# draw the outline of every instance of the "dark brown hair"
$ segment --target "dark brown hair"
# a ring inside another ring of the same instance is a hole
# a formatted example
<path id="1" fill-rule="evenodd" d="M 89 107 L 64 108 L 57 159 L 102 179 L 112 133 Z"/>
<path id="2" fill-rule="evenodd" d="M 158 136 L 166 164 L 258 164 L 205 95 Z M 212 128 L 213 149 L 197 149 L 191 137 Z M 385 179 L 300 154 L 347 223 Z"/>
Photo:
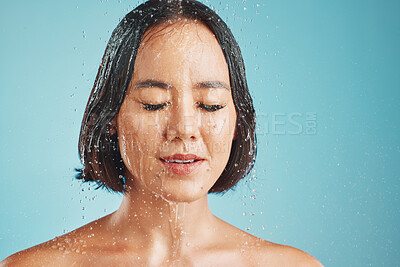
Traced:
<path id="1" fill-rule="evenodd" d="M 237 114 L 236 131 L 236 137 L 233 142 L 229 160 L 223 172 L 208 193 L 222 193 L 233 187 L 250 172 L 254 164 L 256 153 L 255 112 L 247 84 L 243 59 L 238 45 L 229 28 L 215 12 L 201 3 L 193 0 L 151 0 L 142 4 L 126 15 L 114 30 L 108 43 L 91 93 L 84 113 L 79 140 L 79 152 L 83 168 L 79 169 L 76 178 L 85 182 L 92 181 L 96 182 L 99 188 L 105 188 L 111 191 L 124 193 L 125 173 L 126 169 L 120 154 L 117 133 L 110 135 L 109 126 L 113 118 L 117 115 L 124 99 L 133 74 L 135 60 L 140 43 L 146 30 L 169 20 L 185 18 L 203 23 L 213 32 L 223 52 L 228 66 L 233 99 Z"/>

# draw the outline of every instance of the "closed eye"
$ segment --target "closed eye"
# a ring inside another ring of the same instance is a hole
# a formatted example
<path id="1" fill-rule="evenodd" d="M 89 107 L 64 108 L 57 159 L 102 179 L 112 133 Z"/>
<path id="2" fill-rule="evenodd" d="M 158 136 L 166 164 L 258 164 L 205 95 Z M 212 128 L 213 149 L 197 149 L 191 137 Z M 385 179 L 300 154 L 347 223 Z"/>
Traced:
<path id="1" fill-rule="evenodd" d="M 154 104 L 149 104 L 142 102 L 140 103 L 142 104 L 144 109 L 148 111 L 155 111 L 163 109 L 163 108 L 169 104 L 169 103 L 166 102 L 166 103 L 157 104 L 153 105 Z M 196 103 L 198 106 L 208 112 L 214 112 L 221 109 L 225 107 L 227 105 L 208 105 L 201 103 L 197 102 L 199 103 Z"/>
<path id="2" fill-rule="evenodd" d="M 198 106 L 208 112 L 214 112 L 221 109 L 225 107 L 227 105 L 208 105 L 201 103 L 197 103 Z"/>
<path id="3" fill-rule="evenodd" d="M 144 109 L 148 111 L 154 111 L 163 109 L 164 107 L 168 105 L 168 103 L 163 103 L 154 105 L 141 102 L 141 105 L 142 103 Z"/>

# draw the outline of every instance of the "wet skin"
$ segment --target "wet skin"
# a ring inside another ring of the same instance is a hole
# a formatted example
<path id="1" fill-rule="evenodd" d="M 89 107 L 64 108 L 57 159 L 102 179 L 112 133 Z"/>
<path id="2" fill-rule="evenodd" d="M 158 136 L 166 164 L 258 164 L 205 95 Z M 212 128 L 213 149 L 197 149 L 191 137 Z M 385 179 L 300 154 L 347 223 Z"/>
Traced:
<path id="1" fill-rule="evenodd" d="M 236 112 L 231 93 L 228 68 L 223 54 L 216 39 L 204 25 L 182 22 L 173 26 L 164 25 L 161 31 L 146 36 L 142 41 L 136 60 L 131 84 L 117 118 L 117 128 L 121 154 L 129 172 L 127 176 L 127 188 L 141 189 L 161 196 L 165 199 L 176 202 L 190 202 L 206 197 L 208 191 L 220 176 L 228 161 L 236 124 Z M 176 154 L 191 154 L 203 159 L 197 169 L 186 175 L 177 175 L 165 167 L 161 159 Z"/>
<path id="2" fill-rule="evenodd" d="M 11 256 L 1 263 L 5 266 L 43 265 L 48 266 L 70 266 L 74 264 L 81 266 L 280 266 L 321 266 L 319 262 L 306 253 L 291 247 L 275 244 L 250 235 L 219 219 L 212 214 L 208 206 L 207 193 L 222 172 L 228 161 L 232 141 L 235 137 L 236 112 L 233 103 L 226 62 L 218 43 L 210 30 L 201 23 L 179 21 L 169 25 L 164 24 L 156 27 L 143 40 L 137 56 L 131 84 L 119 113 L 113 122 L 113 131 L 118 132 L 121 155 L 127 168 L 126 183 L 127 190 L 120 207 L 117 211 L 67 234 Z M 194 171 L 184 175 L 178 175 L 165 166 L 162 159 L 174 154 L 194 154 L 203 160 Z"/>

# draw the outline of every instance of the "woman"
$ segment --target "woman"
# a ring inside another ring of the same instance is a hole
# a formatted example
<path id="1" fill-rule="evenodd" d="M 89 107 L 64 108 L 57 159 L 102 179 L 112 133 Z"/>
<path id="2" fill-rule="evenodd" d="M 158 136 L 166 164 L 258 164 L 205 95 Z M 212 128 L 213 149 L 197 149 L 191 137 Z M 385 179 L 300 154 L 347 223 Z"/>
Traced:
<path id="1" fill-rule="evenodd" d="M 231 188 L 253 168 L 256 148 L 255 129 L 255 114 L 245 77 L 244 66 L 239 47 L 229 29 L 216 13 L 200 3 L 192 0 L 178 1 L 155 0 L 144 3 L 128 14 L 115 29 L 106 49 L 83 119 L 79 144 L 80 155 L 84 168 L 80 170 L 77 178 L 87 181 L 94 181 L 101 187 L 124 194 L 122 204 L 117 211 L 67 234 L 11 256 L 3 262 L 4 266 L 34 265 L 55 266 L 177 266 L 321 266 L 313 257 L 297 249 L 268 242 L 240 230 L 212 215 L 207 202 L 207 194 L 225 192 Z"/>

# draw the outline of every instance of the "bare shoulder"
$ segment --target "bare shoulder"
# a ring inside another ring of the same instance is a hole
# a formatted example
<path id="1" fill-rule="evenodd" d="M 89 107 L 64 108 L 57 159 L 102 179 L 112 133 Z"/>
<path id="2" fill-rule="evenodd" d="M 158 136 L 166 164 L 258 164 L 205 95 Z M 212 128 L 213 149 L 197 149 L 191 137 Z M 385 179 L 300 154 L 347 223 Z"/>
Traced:
<path id="1" fill-rule="evenodd" d="M 63 256 L 62 251 L 56 249 L 55 244 L 55 239 L 43 243 L 35 246 L 21 251 L 14 254 L 8 257 L 1 262 L 0 263 L 0 267 L 17 266 L 59 266 L 63 260 Z"/>
<path id="2" fill-rule="evenodd" d="M 303 251 L 293 247 L 270 242 L 252 235 L 237 228 L 221 220 L 222 225 L 221 230 L 224 234 L 226 238 L 220 238 L 220 240 L 224 240 L 228 243 L 240 250 L 241 254 L 245 257 L 247 263 L 253 266 L 302 266 L 319 267 L 323 265 L 311 255 Z M 221 248 L 224 245 L 220 245 Z"/>
<path id="3" fill-rule="evenodd" d="M 257 243 L 258 250 L 257 251 L 257 255 L 253 255 L 254 257 L 259 259 L 259 263 L 266 266 L 303 266 L 318 267 L 323 266 L 319 261 L 309 254 L 299 249 L 289 246 L 275 243 L 263 240 L 258 240 Z"/>
<path id="4" fill-rule="evenodd" d="M 85 248 L 87 246 L 89 237 L 92 237 L 88 233 L 88 229 L 92 229 L 92 226 L 97 222 L 92 222 L 77 229 L 69 233 L 56 237 L 53 239 L 27 249 L 23 250 L 12 255 L 0 262 L 0 267 L 11 266 L 70 266 L 70 263 L 78 261 L 86 253 Z"/>

